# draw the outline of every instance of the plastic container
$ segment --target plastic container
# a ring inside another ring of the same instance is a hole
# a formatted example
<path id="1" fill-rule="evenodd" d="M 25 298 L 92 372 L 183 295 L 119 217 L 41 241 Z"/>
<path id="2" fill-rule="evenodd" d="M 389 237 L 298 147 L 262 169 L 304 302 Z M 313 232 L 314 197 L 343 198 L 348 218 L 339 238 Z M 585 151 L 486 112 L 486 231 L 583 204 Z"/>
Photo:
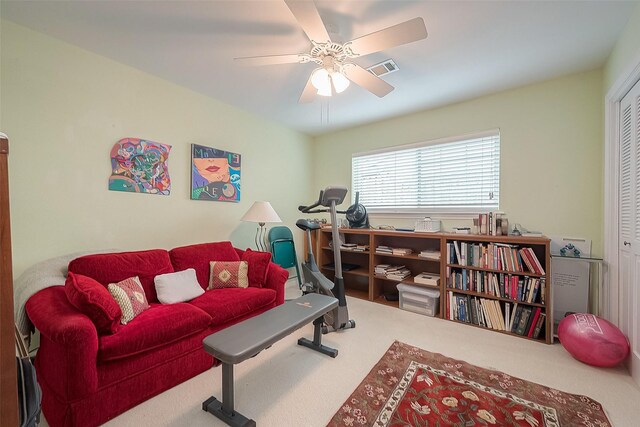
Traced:
<path id="1" fill-rule="evenodd" d="M 431 289 L 404 284 L 398 284 L 397 288 L 399 292 L 399 306 L 401 309 L 429 316 L 433 317 L 437 315 L 439 311 L 439 305 L 440 291 L 435 289 Z"/>
<path id="2" fill-rule="evenodd" d="M 441 231 L 441 220 L 433 220 L 427 217 L 426 218 L 416 221 L 414 231 L 417 232 L 435 233 Z"/>

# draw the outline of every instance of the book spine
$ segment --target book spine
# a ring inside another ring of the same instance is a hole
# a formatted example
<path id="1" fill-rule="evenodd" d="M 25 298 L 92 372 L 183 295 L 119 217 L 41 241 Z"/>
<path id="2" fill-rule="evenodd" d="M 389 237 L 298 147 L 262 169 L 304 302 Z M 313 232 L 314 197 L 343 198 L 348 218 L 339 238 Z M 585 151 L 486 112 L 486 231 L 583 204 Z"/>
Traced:
<path id="1" fill-rule="evenodd" d="M 493 218 L 493 214 L 494 213 L 490 212 L 488 214 L 488 234 L 490 235 L 494 235 Z"/>
<path id="2" fill-rule="evenodd" d="M 529 252 L 538 271 L 537 272 L 538 274 L 543 275 L 545 274 L 545 271 L 532 248 L 527 248 Z"/>
<path id="3" fill-rule="evenodd" d="M 511 332 L 516 333 L 517 333 L 517 329 L 522 315 L 523 308 L 522 306 L 518 306 L 515 312 L 515 313 L 511 328 Z"/>
<path id="4" fill-rule="evenodd" d="M 535 312 L 528 330 L 527 336 L 531 338 L 533 335 L 535 328 L 536 325 L 541 312 L 541 308 L 538 307 Z"/>
<path id="5" fill-rule="evenodd" d="M 521 312 L 521 316 L 516 330 L 515 333 L 519 335 L 524 335 L 527 323 L 528 323 L 531 312 L 531 309 L 527 307 L 524 307 Z"/>
<path id="6" fill-rule="evenodd" d="M 544 326 L 546 314 L 545 313 L 541 313 L 536 324 L 536 326 L 533 334 L 533 338 L 537 339 L 540 335 L 543 326 Z"/>

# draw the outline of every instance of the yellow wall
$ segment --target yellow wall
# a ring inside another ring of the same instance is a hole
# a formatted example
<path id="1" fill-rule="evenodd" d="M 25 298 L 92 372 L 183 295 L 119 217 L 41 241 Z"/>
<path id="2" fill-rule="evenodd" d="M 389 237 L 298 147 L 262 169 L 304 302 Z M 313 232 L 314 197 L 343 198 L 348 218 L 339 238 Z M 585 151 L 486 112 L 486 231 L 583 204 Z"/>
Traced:
<path id="1" fill-rule="evenodd" d="M 2 130 L 10 136 L 10 179 L 14 272 L 15 278 L 31 264 L 50 257 L 77 251 L 104 248 L 130 250 L 161 247 L 167 248 L 190 243 L 231 239 L 240 247 L 253 246 L 255 224 L 241 223 L 239 219 L 255 200 L 269 200 L 288 226 L 292 227 L 297 217 L 296 206 L 311 194 L 311 138 L 145 73 L 3 20 L 1 30 L 1 88 Z M 172 145 L 169 167 L 172 184 L 170 197 L 107 191 L 108 179 L 111 171 L 109 152 L 114 143 L 124 137 L 138 137 Z M 191 142 L 242 153 L 242 195 L 240 203 L 190 201 L 190 146 Z"/>
<path id="2" fill-rule="evenodd" d="M 594 252 L 601 255 L 603 234 L 602 191 L 602 133 L 603 121 L 602 98 L 602 72 L 598 70 L 573 75 L 480 98 L 442 108 L 421 112 L 317 137 L 314 147 L 315 175 L 314 180 L 316 189 L 331 184 L 351 186 L 351 153 L 498 128 L 501 132 L 501 210 L 505 212 L 511 223 L 520 223 L 526 228 L 541 231 L 548 235 L 576 236 L 593 239 Z M 415 219 L 380 217 L 372 217 L 372 225 L 388 224 L 412 226 Z M 445 221 L 446 227 L 456 224 L 470 225 L 471 221 L 467 219 L 463 221 Z"/>
<path id="3" fill-rule="evenodd" d="M 605 94 L 622 73 L 626 72 L 631 63 L 640 59 L 640 2 L 635 8 L 629 19 L 610 56 L 604 69 L 604 86 Z"/>

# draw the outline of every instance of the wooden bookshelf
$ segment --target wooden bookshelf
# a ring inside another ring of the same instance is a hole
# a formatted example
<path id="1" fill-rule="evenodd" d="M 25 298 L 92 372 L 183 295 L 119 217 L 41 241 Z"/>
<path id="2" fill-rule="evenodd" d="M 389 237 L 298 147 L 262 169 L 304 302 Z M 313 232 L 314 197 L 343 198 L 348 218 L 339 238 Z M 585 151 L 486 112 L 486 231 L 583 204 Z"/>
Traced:
<path id="1" fill-rule="evenodd" d="M 542 237 L 526 237 L 473 235 L 442 233 L 418 233 L 387 230 L 347 229 L 341 227 L 340 232 L 346 242 L 370 246 L 368 251 L 357 251 L 341 248 L 342 263 L 358 265 L 355 269 L 343 271 L 346 295 L 394 307 L 399 307 L 398 301 L 386 301 L 384 294 L 397 292 L 396 285 L 400 283 L 413 286 L 440 290 L 439 318 L 540 342 L 552 343 L 553 338 L 552 333 L 553 324 L 551 302 L 550 259 L 549 239 Z M 538 308 L 546 315 L 539 337 L 535 339 L 504 330 L 498 330 L 452 318 L 451 308 L 448 302 L 452 294 L 459 297 L 476 298 L 497 301 L 502 311 L 508 303 L 512 309 L 517 302 L 518 307 L 527 307 L 534 312 Z M 513 271 L 501 265 L 492 268 L 475 265 L 461 265 L 457 259 L 453 260 L 447 250 L 449 244 L 455 242 L 478 245 L 510 245 L 513 249 L 531 248 L 544 270 L 544 274 L 532 273 L 524 266 L 524 271 Z M 450 280 L 452 272 L 459 272 L 463 270 L 484 274 L 503 275 L 520 278 L 524 281 L 531 279 L 545 282 L 543 299 L 540 293 L 533 302 L 517 301 L 509 295 L 497 295 L 466 289 L 457 289 L 451 288 Z M 325 266 L 333 263 L 333 251 L 329 244 L 332 238 L 330 228 L 323 228 L 316 233 L 314 241 L 314 253 L 323 274 L 332 279 L 334 270 Z M 375 266 L 381 264 L 404 265 L 412 274 L 400 282 L 375 273 Z M 424 271 L 440 275 L 440 286 L 431 286 L 414 283 L 414 276 Z M 412 254 L 404 255 L 375 252 L 379 245 L 397 248 L 408 248 L 412 250 Z M 418 256 L 421 250 L 440 251 L 440 259 L 427 258 Z"/>

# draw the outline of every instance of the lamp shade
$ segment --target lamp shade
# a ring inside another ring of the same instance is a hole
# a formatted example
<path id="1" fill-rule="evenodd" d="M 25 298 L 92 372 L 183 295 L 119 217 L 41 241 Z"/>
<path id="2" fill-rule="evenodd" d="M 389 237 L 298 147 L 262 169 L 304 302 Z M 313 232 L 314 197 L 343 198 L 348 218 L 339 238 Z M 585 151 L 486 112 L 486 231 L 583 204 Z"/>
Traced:
<path id="1" fill-rule="evenodd" d="M 241 221 L 249 222 L 266 223 L 277 223 L 282 222 L 280 218 L 273 208 L 269 202 L 263 201 L 256 201 L 245 214 L 241 219 Z"/>

